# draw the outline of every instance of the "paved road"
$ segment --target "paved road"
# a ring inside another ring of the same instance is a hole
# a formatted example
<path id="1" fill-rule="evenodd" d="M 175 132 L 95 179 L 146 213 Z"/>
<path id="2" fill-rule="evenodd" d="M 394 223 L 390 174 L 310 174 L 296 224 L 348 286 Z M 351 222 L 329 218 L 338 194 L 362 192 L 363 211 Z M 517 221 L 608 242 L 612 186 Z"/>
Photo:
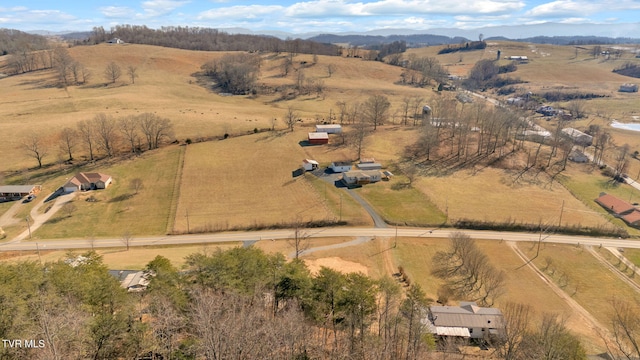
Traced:
<path id="1" fill-rule="evenodd" d="M 198 234 L 167 236 L 155 236 L 135 237 L 130 241 L 130 246 L 139 246 L 238 242 L 273 239 L 274 240 L 294 238 L 294 230 L 282 229 L 284 230 L 270 230 L 250 232 L 229 232 L 209 234 Z M 317 228 L 305 230 L 308 235 L 315 238 L 328 237 L 395 237 L 397 232 L 397 237 L 408 237 L 429 239 L 447 237 L 457 229 L 408 228 L 388 228 L 336 227 L 334 228 Z M 0 244 L 0 251 L 35 250 L 37 246 L 41 249 L 82 249 L 112 247 L 120 247 L 125 246 L 120 238 L 98 239 L 78 238 L 76 239 L 52 240 L 38 240 L 38 246 L 35 242 L 24 241 L 17 243 L 6 243 Z M 548 243 L 571 244 L 578 244 L 596 246 L 605 246 L 617 248 L 640 248 L 640 240 L 617 239 L 562 235 L 547 235 L 543 242 Z M 534 233 L 525 233 L 467 230 L 462 230 L 467 234 L 476 239 L 482 239 L 503 241 L 539 241 L 539 235 Z"/>
<path id="2" fill-rule="evenodd" d="M 344 187 L 345 192 L 359 203 L 368 213 L 371 217 L 373 221 L 376 228 L 384 228 L 388 227 L 387 223 L 383 219 L 373 208 L 369 203 L 357 194 L 354 190 Z M 332 185 L 332 186 L 336 186 L 336 182 L 340 180 L 342 176 L 342 173 L 332 173 L 325 169 L 319 169 L 313 172 L 313 174 L 322 180 Z"/>

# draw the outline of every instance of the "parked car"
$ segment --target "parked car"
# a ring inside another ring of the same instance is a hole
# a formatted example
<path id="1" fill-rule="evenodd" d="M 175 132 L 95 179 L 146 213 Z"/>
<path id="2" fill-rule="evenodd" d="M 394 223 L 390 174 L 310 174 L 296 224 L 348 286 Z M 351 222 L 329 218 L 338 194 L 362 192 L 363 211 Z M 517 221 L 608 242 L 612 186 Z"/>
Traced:
<path id="1" fill-rule="evenodd" d="M 26 203 L 30 202 L 37 197 L 35 196 L 37 195 L 31 194 L 29 195 L 25 198 L 23 202 Z"/>

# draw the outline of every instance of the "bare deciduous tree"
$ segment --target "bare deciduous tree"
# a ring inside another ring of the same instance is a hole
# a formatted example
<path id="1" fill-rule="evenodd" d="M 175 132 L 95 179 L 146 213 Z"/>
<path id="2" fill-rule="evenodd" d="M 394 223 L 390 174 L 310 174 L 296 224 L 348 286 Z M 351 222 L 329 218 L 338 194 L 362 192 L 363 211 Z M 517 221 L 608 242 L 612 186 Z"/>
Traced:
<path id="1" fill-rule="evenodd" d="M 107 156 L 109 157 L 113 156 L 116 149 L 118 140 L 117 125 L 116 121 L 102 113 L 98 114 L 92 119 L 91 124 L 95 129 L 97 143 L 101 149 L 105 151 Z"/>
<path id="2" fill-rule="evenodd" d="M 48 155 L 48 144 L 44 137 L 40 135 L 35 133 L 31 133 L 24 138 L 22 142 L 22 147 L 26 152 L 28 156 L 34 158 L 38 164 L 38 168 L 42 167 L 43 158 Z"/>
<path id="3" fill-rule="evenodd" d="M 115 83 L 121 76 L 122 75 L 122 71 L 119 65 L 112 61 L 106 67 L 104 71 L 105 78 L 111 82 L 111 83 Z"/>
<path id="4" fill-rule="evenodd" d="M 634 305 L 628 301 L 619 299 L 614 299 L 611 304 L 612 306 L 612 312 L 610 316 L 613 340 L 613 344 L 607 343 L 608 352 L 612 355 L 612 358 L 621 358 L 621 356 L 627 359 L 635 359 L 640 358 L 640 309 L 637 304 Z"/>
<path id="5" fill-rule="evenodd" d="M 120 132 L 121 132 L 130 146 L 132 154 L 136 152 L 140 145 L 140 122 L 138 117 L 132 116 L 126 116 L 118 120 L 118 124 Z"/>
<path id="6" fill-rule="evenodd" d="M 498 352 L 503 359 L 510 360 L 520 359 L 522 351 L 520 345 L 526 335 L 530 323 L 531 307 L 530 305 L 519 304 L 510 302 L 502 306 L 502 310 L 505 322 L 502 335 L 496 345 Z"/>
<path id="7" fill-rule="evenodd" d="M 61 151 L 68 155 L 68 161 L 73 161 L 73 150 L 78 142 L 78 133 L 73 128 L 65 127 L 60 131 L 59 136 L 59 145 Z"/>
<path id="8" fill-rule="evenodd" d="M 135 79 L 139 77 L 139 76 L 137 73 L 137 67 L 131 65 L 127 67 L 127 75 L 128 75 L 131 82 L 133 84 L 135 83 Z"/>
<path id="9" fill-rule="evenodd" d="M 126 250 L 129 251 L 133 238 L 132 234 L 128 231 L 125 231 L 121 236 L 121 240 L 124 245 L 126 246 Z"/>
<path id="10" fill-rule="evenodd" d="M 356 158 L 359 159 L 361 158 L 366 144 L 366 140 L 368 136 L 371 132 L 371 125 L 364 120 L 365 119 L 361 119 L 353 125 L 353 129 L 346 135 L 348 144 L 355 149 L 356 153 Z"/>
<path id="11" fill-rule="evenodd" d="M 67 217 L 71 217 L 76 210 L 77 210 L 77 206 L 71 202 L 66 202 L 61 208 L 61 210 L 65 213 Z"/>
<path id="12" fill-rule="evenodd" d="M 144 113 L 138 116 L 142 132 L 147 141 L 149 150 L 156 149 L 159 147 L 163 140 L 170 138 L 173 134 L 173 126 L 170 120 L 166 118 L 162 118 L 152 113 Z"/>
<path id="13" fill-rule="evenodd" d="M 367 100 L 363 105 L 363 114 L 366 119 L 373 125 L 373 130 L 375 131 L 378 125 L 382 125 L 387 119 L 390 106 L 390 103 L 387 97 L 383 95 L 373 95 L 367 99 Z"/>
<path id="14" fill-rule="evenodd" d="M 66 87 L 70 83 L 69 74 L 70 68 L 74 61 L 69 54 L 67 48 L 61 46 L 57 46 L 53 51 L 53 62 L 61 84 Z"/>
<path id="15" fill-rule="evenodd" d="M 287 111 L 284 116 L 284 120 L 285 124 L 290 131 L 293 131 L 295 123 L 296 123 L 299 118 L 299 114 L 297 113 L 293 107 L 289 106 L 287 109 Z"/>
<path id="16" fill-rule="evenodd" d="M 82 120 L 77 124 L 80 137 L 81 141 L 83 142 L 86 147 L 89 154 L 90 161 L 94 161 L 94 148 L 96 141 L 96 133 L 93 125 L 91 121 L 86 120 Z"/>
<path id="17" fill-rule="evenodd" d="M 301 254 L 310 247 L 309 239 L 310 235 L 302 228 L 303 222 L 297 217 L 294 222 L 294 234 L 293 238 L 288 240 L 289 245 L 294 249 L 294 258 L 298 259 L 300 254 Z"/>

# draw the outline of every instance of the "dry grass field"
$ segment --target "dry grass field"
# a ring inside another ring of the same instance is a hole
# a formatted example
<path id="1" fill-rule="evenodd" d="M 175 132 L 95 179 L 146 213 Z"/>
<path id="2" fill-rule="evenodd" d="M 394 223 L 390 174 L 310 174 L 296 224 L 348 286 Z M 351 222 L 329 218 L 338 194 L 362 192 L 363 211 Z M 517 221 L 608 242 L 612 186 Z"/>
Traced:
<path id="1" fill-rule="evenodd" d="M 136 157 L 108 166 L 77 169 L 77 171 L 98 171 L 112 176 L 114 180 L 113 185 L 104 190 L 78 194 L 73 201 L 76 209 L 71 215 L 62 211 L 54 214 L 52 218 L 33 234 L 36 239 L 67 238 L 86 238 L 111 236 L 120 237 L 126 232 L 132 235 L 155 234 L 166 233 L 167 225 L 170 220 L 172 207 L 173 191 L 179 166 L 180 157 L 185 147 L 171 146 L 157 151 L 145 153 L 141 157 Z M 76 172 L 64 174 L 45 183 L 51 192 L 63 185 L 68 177 L 72 176 Z M 142 179 L 143 187 L 136 195 L 129 185 L 133 178 Z M 96 197 L 96 202 L 84 201 L 91 196 Z"/>
<path id="2" fill-rule="evenodd" d="M 640 294 L 621 280 L 611 271 L 604 266 L 581 246 L 569 246 L 553 244 L 543 244 L 540 251 L 540 255 L 534 261 L 537 267 L 550 276 L 554 281 L 560 287 L 605 326 L 610 323 L 609 319 L 611 308 L 611 301 L 615 298 L 625 299 L 631 301 L 640 301 Z M 519 248 L 531 258 L 536 254 L 537 244 L 518 244 Z"/>
<path id="3" fill-rule="evenodd" d="M 292 178 L 291 172 L 300 166 L 305 155 L 298 142 L 305 139 L 304 134 L 300 132 L 267 133 L 191 145 L 187 147 L 174 232 L 198 231 L 195 229 L 228 229 L 248 227 L 257 227 L 283 223 L 332 220 L 338 216 L 327 206 L 323 197 L 304 177 Z"/>
<path id="4" fill-rule="evenodd" d="M 484 221 L 544 224 L 557 225 L 560 221 L 560 214 L 562 209 L 562 225 L 569 226 L 573 225 L 604 226 L 607 222 L 606 218 L 595 212 L 573 196 L 567 189 L 555 182 L 551 187 L 541 178 L 539 183 L 533 183 L 513 184 L 513 175 L 503 170 L 486 168 L 478 172 L 460 171 L 450 176 L 421 178 L 416 186 L 428 196 L 438 207 L 442 212 L 447 212 L 451 222 L 460 219 L 472 219 Z"/>

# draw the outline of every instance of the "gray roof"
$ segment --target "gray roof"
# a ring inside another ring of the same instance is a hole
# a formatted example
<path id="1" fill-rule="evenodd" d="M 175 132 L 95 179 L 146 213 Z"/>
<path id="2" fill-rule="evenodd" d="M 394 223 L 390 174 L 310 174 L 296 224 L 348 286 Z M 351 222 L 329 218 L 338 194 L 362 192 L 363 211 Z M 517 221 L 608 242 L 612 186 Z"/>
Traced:
<path id="1" fill-rule="evenodd" d="M 0 193 L 28 193 L 35 189 L 34 188 L 38 186 L 39 185 L 3 185 L 5 186 L 0 186 Z"/>
<path id="2" fill-rule="evenodd" d="M 477 306 L 475 303 L 461 303 L 461 306 L 434 306 L 430 307 L 432 321 L 435 326 L 459 327 L 476 328 L 499 328 L 503 326 L 503 316 L 500 310 L 496 308 L 485 308 Z"/>
<path id="3" fill-rule="evenodd" d="M 362 170 L 368 170 L 381 169 L 382 167 L 383 166 L 379 163 L 358 163 L 360 164 L 356 164 L 356 167 Z"/>
<path id="4" fill-rule="evenodd" d="M 337 161 L 332 163 L 332 166 L 352 166 L 352 163 L 347 161 Z"/>

